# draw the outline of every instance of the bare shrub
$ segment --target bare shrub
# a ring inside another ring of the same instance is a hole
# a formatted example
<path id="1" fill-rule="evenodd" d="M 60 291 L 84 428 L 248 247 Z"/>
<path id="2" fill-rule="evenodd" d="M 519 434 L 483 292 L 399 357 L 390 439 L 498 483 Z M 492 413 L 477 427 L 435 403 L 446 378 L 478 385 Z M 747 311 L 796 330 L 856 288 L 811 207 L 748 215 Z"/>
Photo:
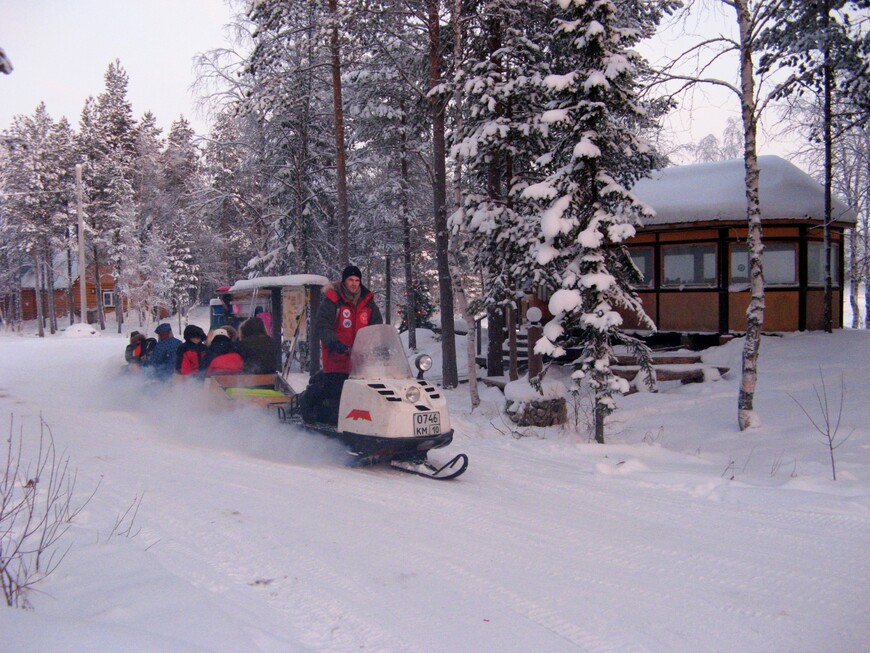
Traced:
<path id="1" fill-rule="evenodd" d="M 839 400 L 835 409 L 833 405 L 833 398 L 829 398 L 824 376 L 820 368 L 819 372 L 821 391 L 814 384 L 813 388 L 818 406 L 818 416 L 814 417 L 803 404 L 793 396 L 789 395 L 798 406 L 813 426 L 821 435 L 821 441 L 827 448 L 829 452 L 833 480 L 836 480 L 835 451 L 847 441 L 853 432 L 838 441 L 838 435 L 843 412 L 846 390 L 844 378 L 841 373 Z"/>
<path id="2" fill-rule="evenodd" d="M 57 452 L 51 430 L 40 416 L 39 437 L 34 458 L 27 458 L 25 454 L 23 426 L 15 436 L 15 421 L 12 415 L 0 475 L 0 587 L 8 607 L 31 608 L 28 595 L 35 585 L 49 576 L 62 562 L 69 549 L 60 547 L 60 541 L 70 527 L 72 521 L 91 500 L 97 488 L 78 505 L 73 502 L 77 473 L 69 468 L 69 457 Z"/>
<path id="3" fill-rule="evenodd" d="M 124 537 L 128 539 L 132 539 L 138 536 L 142 530 L 136 526 L 134 531 L 134 525 L 143 497 L 136 495 L 131 503 L 123 513 L 117 516 L 116 520 L 112 529 L 106 539 L 107 542 L 114 536 Z"/>

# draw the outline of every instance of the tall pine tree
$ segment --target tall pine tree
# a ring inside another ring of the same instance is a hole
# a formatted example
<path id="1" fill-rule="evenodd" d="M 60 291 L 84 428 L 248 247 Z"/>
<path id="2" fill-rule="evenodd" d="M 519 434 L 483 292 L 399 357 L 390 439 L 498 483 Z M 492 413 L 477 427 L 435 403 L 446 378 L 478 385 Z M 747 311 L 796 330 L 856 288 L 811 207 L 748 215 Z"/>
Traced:
<path id="1" fill-rule="evenodd" d="M 614 395 L 627 391 L 627 383 L 611 371 L 614 344 L 623 344 L 636 354 L 651 384 L 649 350 L 639 341 L 623 332 L 621 311 L 632 314 L 653 329 L 632 286 L 641 279 L 623 243 L 634 234 L 647 210 L 629 193 L 633 184 L 663 162 L 639 135 L 654 128 L 655 108 L 638 98 L 638 78 L 646 66 L 633 47 L 655 29 L 666 6 L 661 2 L 628 1 L 617 4 L 606 0 L 594 2 L 559 0 L 549 70 L 542 83 L 550 98 L 540 119 L 548 125 L 547 149 L 539 159 L 547 173 L 541 181 L 528 187 L 523 193 L 546 204 L 539 221 L 543 240 L 536 250 L 537 262 L 543 274 L 559 284 L 548 305 L 554 317 L 546 326 L 537 351 L 559 357 L 571 346 L 580 349 L 573 376 L 577 385 L 586 381 L 594 394 L 594 432 L 596 441 L 604 442 L 604 420 L 615 408 Z"/>

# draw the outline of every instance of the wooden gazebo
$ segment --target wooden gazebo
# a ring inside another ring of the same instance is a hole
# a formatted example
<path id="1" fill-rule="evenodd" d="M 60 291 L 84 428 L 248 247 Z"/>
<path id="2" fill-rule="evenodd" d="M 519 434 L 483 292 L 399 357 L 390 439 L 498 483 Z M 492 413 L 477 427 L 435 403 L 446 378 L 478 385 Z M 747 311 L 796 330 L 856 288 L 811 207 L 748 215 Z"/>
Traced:
<path id="1" fill-rule="evenodd" d="M 633 260 L 644 275 L 644 284 L 637 288 L 646 311 L 661 331 L 715 333 L 744 332 L 749 295 L 746 201 L 743 160 L 668 167 L 637 183 L 632 192 L 657 212 L 628 243 Z M 788 161 L 775 156 L 759 156 L 766 306 L 764 331 L 814 330 L 823 328 L 824 304 L 824 194 L 821 185 Z M 834 326 L 842 327 L 842 284 L 844 276 L 844 230 L 855 225 L 857 214 L 836 198 L 833 203 L 831 228 Z M 625 327 L 638 326 L 627 321 Z"/>

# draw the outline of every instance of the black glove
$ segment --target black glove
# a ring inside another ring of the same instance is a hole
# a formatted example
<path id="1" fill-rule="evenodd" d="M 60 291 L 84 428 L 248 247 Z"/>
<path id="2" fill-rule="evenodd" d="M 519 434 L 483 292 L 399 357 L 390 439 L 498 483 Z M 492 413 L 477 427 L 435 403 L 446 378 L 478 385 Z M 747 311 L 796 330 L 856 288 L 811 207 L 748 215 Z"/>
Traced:
<path id="1" fill-rule="evenodd" d="M 336 339 L 329 342 L 327 346 L 329 350 L 335 353 L 340 354 L 346 354 L 350 352 L 350 348 L 339 340 Z"/>

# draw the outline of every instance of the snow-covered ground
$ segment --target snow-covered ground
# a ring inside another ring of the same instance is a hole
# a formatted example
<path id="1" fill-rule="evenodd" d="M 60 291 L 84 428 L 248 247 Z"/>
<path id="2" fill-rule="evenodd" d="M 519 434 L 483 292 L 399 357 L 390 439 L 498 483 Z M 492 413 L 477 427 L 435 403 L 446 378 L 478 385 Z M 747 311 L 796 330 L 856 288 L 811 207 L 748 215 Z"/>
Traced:
<path id="1" fill-rule="evenodd" d="M 6 334 L 0 338 L 0 406 L 4 415 L 3 437 L 22 435 L 30 452 L 38 439 L 40 415 L 76 473 L 75 499 L 82 502 L 97 489 L 60 544 L 67 558 L 30 596 L 33 610 L 0 609 L 0 649 L 3 653 L 91 651 L 112 652 L 478 651 L 701 652 L 862 652 L 870 649 L 870 331 L 795 334 L 763 338 L 757 405 L 763 426 L 742 434 L 735 428 L 741 340 L 707 352 L 705 359 L 733 370 L 718 382 L 684 386 L 669 384 L 658 394 L 639 393 L 623 398 L 608 426 L 608 445 L 596 445 L 572 428 L 517 429 L 503 415 L 504 400 L 498 389 L 484 389 L 484 404 L 472 413 L 465 385 L 448 393 L 456 437 L 442 457 L 464 451 L 472 461 L 464 477 L 442 484 L 388 470 L 348 468 L 334 443 L 296 431 L 258 410 L 217 413 L 194 387 L 147 388 L 120 373 L 126 339 L 118 335 L 37 337 Z M 799 406 L 819 418 L 815 394 L 823 379 L 834 410 L 838 404 L 841 377 L 846 393 L 839 440 L 851 435 L 836 452 L 837 482 L 831 479 L 830 455 Z"/>

